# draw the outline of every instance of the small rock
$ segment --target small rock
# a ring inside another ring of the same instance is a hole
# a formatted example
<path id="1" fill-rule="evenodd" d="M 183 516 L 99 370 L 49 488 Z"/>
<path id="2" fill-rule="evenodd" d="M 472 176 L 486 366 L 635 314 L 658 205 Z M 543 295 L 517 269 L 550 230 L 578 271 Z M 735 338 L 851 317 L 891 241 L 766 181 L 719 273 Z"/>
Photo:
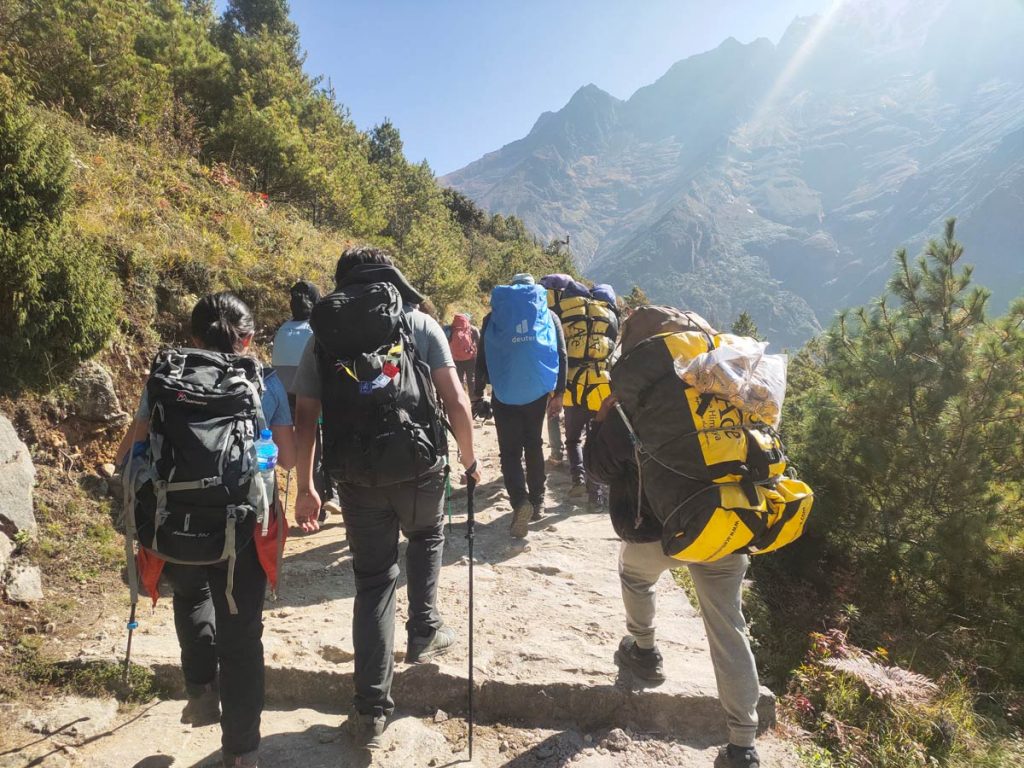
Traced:
<path id="1" fill-rule="evenodd" d="M 547 744 L 542 744 L 535 749 L 534 753 L 537 758 L 543 760 L 547 759 L 553 756 L 555 752 L 554 746 Z"/>
<path id="2" fill-rule="evenodd" d="M 28 625 L 23 628 L 26 635 L 34 635 L 38 633 L 37 627 L 33 625 Z"/>
<path id="3" fill-rule="evenodd" d="M 100 472 L 102 476 L 108 479 L 113 477 L 116 472 L 116 466 L 111 463 L 105 463 L 100 466 Z"/>
<path id="4" fill-rule="evenodd" d="M 434 717 L 434 723 L 440 723 L 445 722 L 449 720 L 449 716 L 443 709 L 438 709 Z"/>
<path id="5" fill-rule="evenodd" d="M 56 624 L 53 622 L 48 622 L 45 624 L 44 631 L 47 634 L 54 634 L 56 631 Z"/>
<path id="6" fill-rule="evenodd" d="M 339 734 L 333 730 L 321 730 L 318 734 L 317 738 L 319 743 L 324 744 L 331 743 L 337 740 Z"/>
<path id="7" fill-rule="evenodd" d="M 614 728 L 602 742 L 601 746 L 609 750 L 619 752 L 626 751 L 633 740 L 620 728 Z"/>
<path id="8" fill-rule="evenodd" d="M 510 748 L 508 741 L 502 740 L 499 745 L 498 751 L 501 753 L 507 752 Z"/>
<path id="9" fill-rule="evenodd" d="M 430 759 L 428 763 L 428 767 L 430 768 L 434 768 L 438 765 L 439 761 L 436 757 Z"/>
<path id="10" fill-rule="evenodd" d="M 43 599 L 42 582 L 39 567 L 19 565 L 12 568 L 6 588 L 6 594 L 9 601 L 19 603 L 32 603 Z"/>
<path id="11" fill-rule="evenodd" d="M 586 734 L 584 737 L 584 743 L 589 744 L 593 743 L 593 736 L 590 734 Z"/>
<path id="12" fill-rule="evenodd" d="M 108 370 L 94 360 L 81 364 L 69 381 L 73 396 L 76 415 L 84 420 L 101 423 L 107 423 L 123 421 L 129 416 L 122 409 L 114 387 L 112 378 Z"/>

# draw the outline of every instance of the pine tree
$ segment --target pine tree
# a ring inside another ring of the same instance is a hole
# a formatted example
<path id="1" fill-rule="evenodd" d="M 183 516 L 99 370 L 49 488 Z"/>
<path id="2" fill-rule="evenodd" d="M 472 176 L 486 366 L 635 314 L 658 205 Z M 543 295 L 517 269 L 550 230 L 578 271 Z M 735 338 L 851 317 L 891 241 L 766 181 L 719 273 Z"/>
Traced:
<path id="1" fill-rule="evenodd" d="M 730 331 L 733 335 L 749 337 L 759 341 L 764 341 L 756 324 L 748 312 L 743 310 L 731 326 Z"/>
<path id="2" fill-rule="evenodd" d="M 637 285 L 633 285 L 631 291 L 624 297 L 624 301 L 627 306 L 633 309 L 643 306 L 649 305 L 651 303 L 643 289 Z"/>
<path id="3" fill-rule="evenodd" d="M 873 304 L 841 316 L 823 340 L 817 361 L 804 355 L 800 365 L 819 365 L 818 373 L 790 394 L 787 436 L 791 452 L 819 499 L 811 519 L 812 538 L 825 545 L 826 573 L 847 575 L 831 586 L 860 607 L 865 625 L 877 634 L 911 630 L 936 637 L 921 653 L 935 662 L 956 645 L 956 652 L 1024 680 L 1024 653 L 1011 636 L 1024 630 L 1024 605 L 1010 596 L 1024 585 L 1013 545 L 1024 521 L 1020 499 L 1024 474 L 1019 428 L 1024 410 L 1024 302 L 1018 301 L 1003 320 L 986 320 L 987 290 L 971 285 L 971 267 L 962 265 L 963 247 L 956 241 L 954 221 L 948 221 L 942 240 L 932 240 L 915 264 L 900 250 L 888 292 Z"/>

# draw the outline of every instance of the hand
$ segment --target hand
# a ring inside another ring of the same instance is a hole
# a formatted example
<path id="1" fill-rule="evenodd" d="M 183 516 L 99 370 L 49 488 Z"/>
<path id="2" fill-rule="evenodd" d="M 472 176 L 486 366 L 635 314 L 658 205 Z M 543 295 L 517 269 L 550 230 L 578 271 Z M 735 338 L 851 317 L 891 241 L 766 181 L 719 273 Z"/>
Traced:
<path id="1" fill-rule="evenodd" d="M 603 401 L 599 410 L 594 418 L 598 423 L 605 421 L 612 408 L 618 403 L 618 397 L 616 394 L 612 393 Z"/>
<path id="2" fill-rule="evenodd" d="M 561 394 L 556 393 L 552 393 L 547 404 L 547 415 L 552 418 L 556 417 L 560 414 L 563 405 Z"/>
<path id="3" fill-rule="evenodd" d="M 481 476 L 478 465 L 478 462 L 474 459 L 468 462 L 463 458 L 462 463 L 466 470 L 461 477 L 461 484 L 467 484 L 470 476 L 477 485 L 481 480 Z"/>
<path id="4" fill-rule="evenodd" d="M 310 533 L 320 530 L 319 517 L 321 505 L 320 497 L 314 489 L 299 490 L 296 498 L 295 511 L 295 523 L 304 532 Z"/>

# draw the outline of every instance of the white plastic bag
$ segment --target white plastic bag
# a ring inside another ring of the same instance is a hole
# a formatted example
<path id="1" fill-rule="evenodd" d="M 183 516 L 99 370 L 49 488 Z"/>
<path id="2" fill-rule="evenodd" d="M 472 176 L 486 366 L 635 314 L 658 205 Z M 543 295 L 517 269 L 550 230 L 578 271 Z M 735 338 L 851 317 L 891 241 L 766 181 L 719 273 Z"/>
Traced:
<path id="1" fill-rule="evenodd" d="M 716 349 L 692 358 L 677 357 L 674 365 L 678 376 L 699 392 L 714 395 L 728 402 L 748 414 L 776 427 L 780 424 L 783 403 L 785 399 L 788 358 L 785 354 L 765 355 L 768 344 L 751 338 L 722 334 L 720 344 Z"/>

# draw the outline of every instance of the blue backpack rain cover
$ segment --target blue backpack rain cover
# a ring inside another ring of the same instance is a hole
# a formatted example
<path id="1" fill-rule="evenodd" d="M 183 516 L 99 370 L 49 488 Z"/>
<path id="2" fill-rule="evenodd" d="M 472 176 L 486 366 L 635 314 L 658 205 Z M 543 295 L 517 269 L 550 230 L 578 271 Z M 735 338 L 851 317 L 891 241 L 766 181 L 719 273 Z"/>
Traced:
<path id="1" fill-rule="evenodd" d="M 553 391 L 557 385 L 559 365 L 556 330 L 547 305 L 547 291 L 540 285 L 515 284 L 494 287 L 491 296 L 491 314 L 485 334 L 485 350 L 488 375 L 497 400 L 507 405 L 521 405 L 530 403 Z"/>

